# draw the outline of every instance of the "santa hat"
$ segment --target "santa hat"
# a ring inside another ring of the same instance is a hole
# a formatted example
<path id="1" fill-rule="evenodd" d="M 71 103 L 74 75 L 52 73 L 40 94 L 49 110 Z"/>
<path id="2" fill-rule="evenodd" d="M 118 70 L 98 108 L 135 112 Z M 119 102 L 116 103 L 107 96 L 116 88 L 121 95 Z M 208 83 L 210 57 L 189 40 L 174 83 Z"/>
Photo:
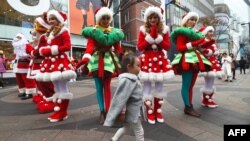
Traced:
<path id="1" fill-rule="evenodd" d="M 206 26 L 208 27 L 203 26 L 199 29 L 199 33 L 200 32 L 204 35 L 205 35 L 210 31 L 214 32 L 214 28 L 211 26 Z"/>
<path id="2" fill-rule="evenodd" d="M 52 15 L 56 17 L 59 22 L 63 24 L 67 19 L 67 17 L 66 13 L 57 11 L 55 10 L 50 10 L 47 14 L 47 19 L 49 22 L 49 17 Z"/>
<path id="3" fill-rule="evenodd" d="M 184 26 L 188 20 L 192 17 L 196 17 L 197 18 L 197 22 L 196 23 L 198 22 L 199 18 L 198 14 L 194 12 L 190 12 L 182 16 L 181 26 Z"/>
<path id="4" fill-rule="evenodd" d="M 46 22 L 48 21 L 42 18 L 43 17 L 39 17 L 35 19 L 35 22 L 37 22 L 42 26 L 47 29 L 51 28 L 50 27 L 50 25 Z"/>
<path id="5" fill-rule="evenodd" d="M 154 13 L 158 15 L 160 19 L 161 22 L 163 19 L 163 9 L 159 7 L 153 6 L 151 6 L 149 7 L 145 10 L 144 17 L 144 22 L 147 22 L 147 18 L 152 14 Z"/>
<path id="6" fill-rule="evenodd" d="M 107 7 L 101 7 L 99 8 L 95 11 L 95 15 L 96 23 L 100 23 L 98 22 L 100 21 L 102 17 L 106 15 L 110 17 L 110 24 L 113 19 L 113 12 Z"/>

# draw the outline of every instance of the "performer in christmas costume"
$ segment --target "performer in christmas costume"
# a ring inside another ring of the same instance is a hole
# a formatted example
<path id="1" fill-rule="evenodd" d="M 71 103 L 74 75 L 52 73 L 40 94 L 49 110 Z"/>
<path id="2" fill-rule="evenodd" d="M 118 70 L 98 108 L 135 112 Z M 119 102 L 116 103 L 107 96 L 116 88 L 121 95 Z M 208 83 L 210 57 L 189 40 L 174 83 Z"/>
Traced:
<path id="1" fill-rule="evenodd" d="M 174 73 L 171 66 L 169 61 L 164 53 L 166 51 L 170 48 L 169 31 L 168 25 L 167 27 L 162 20 L 163 16 L 163 12 L 161 8 L 157 7 L 150 7 L 145 10 L 144 19 L 145 25 L 141 26 L 138 39 L 138 49 L 142 54 L 140 55 L 141 71 L 139 76 L 142 81 L 144 81 L 143 91 L 144 97 L 144 102 L 146 109 L 147 121 L 151 124 L 155 124 L 155 119 L 160 123 L 164 122 L 161 106 L 162 107 L 163 102 L 163 98 L 166 97 L 166 92 L 163 92 L 163 81 L 170 78 L 174 77 Z M 155 83 L 155 95 L 152 94 L 152 83 Z"/>
<path id="2" fill-rule="evenodd" d="M 200 48 L 201 53 L 212 63 L 211 70 L 207 72 L 201 72 L 199 75 L 204 77 L 205 82 L 204 86 L 200 90 L 203 95 L 201 105 L 204 106 L 211 108 L 215 108 L 218 107 L 218 106 L 214 100 L 213 97 L 215 90 L 214 81 L 216 77 L 221 78 L 222 76 L 222 72 L 221 67 L 217 59 L 218 51 L 218 49 L 215 44 L 215 40 L 213 39 L 213 35 L 214 29 L 212 26 L 208 26 L 206 27 L 204 26 L 200 28 L 199 31 L 200 32 L 205 36 L 205 40 L 206 42 L 210 42 L 210 44 L 208 44 L 202 48 Z"/>
<path id="3" fill-rule="evenodd" d="M 14 66 L 13 67 L 13 71 L 16 75 L 17 85 L 18 83 L 18 89 L 20 94 L 17 96 L 21 97 L 22 100 L 24 100 L 32 98 L 32 94 L 35 94 L 36 92 L 36 84 L 34 80 L 32 79 L 27 78 L 28 68 L 29 70 L 30 57 L 26 52 L 25 50 L 26 46 L 28 43 L 27 39 L 25 38 L 23 34 L 19 33 L 18 33 L 14 39 L 13 38 L 12 44 L 14 48 L 15 60 Z"/>
<path id="4" fill-rule="evenodd" d="M 178 53 L 172 62 L 173 68 L 176 74 L 178 74 L 182 75 L 182 85 L 181 92 L 182 96 L 185 106 L 184 113 L 192 116 L 199 117 L 201 116 L 197 111 L 193 109 L 192 99 L 193 95 L 193 87 L 196 81 L 197 76 L 199 71 L 205 71 L 209 69 L 211 65 L 210 61 L 205 58 L 198 50 L 201 46 L 202 47 L 207 44 L 202 34 L 200 33 L 196 33 L 193 29 L 193 28 L 196 24 L 199 18 L 198 14 L 194 12 L 189 12 L 183 16 L 183 18 L 181 22 L 181 27 L 175 29 L 171 34 L 171 38 L 172 42 L 176 44 L 176 46 Z"/>
<path id="5" fill-rule="evenodd" d="M 117 56 L 123 51 L 120 46 L 120 42 L 124 36 L 123 32 L 119 29 L 114 28 L 108 25 L 112 22 L 113 13 L 108 7 L 103 7 L 95 11 L 95 16 L 97 25 L 93 27 L 85 27 L 82 32 L 83 36 L 88 39 L 87 46 L 85 53 L 83 56 L 82 61 L 78 62 L 77 69 L 84 64 L 88 63 L 87 67 L 94 79 L 97 93 L 97 100 L 99 105 L 100 111 L 99 123 L 103 125 L 107 111 L 109 110 L 111 98 L 111 92 L 110 85 L 112 76 L 118 75 L 120 68 L 120 64 Z M 114 52 L 112 51 L 114 48 Z"/>
<path id="6" fill-rule="evenodd" d="M 70 35 L 67 28 L 63 25 L 67 17 L 65 13 L 54 10 L 50 10 L 47 15 L 47 19 L 51 27 L 48 32 L 40 37 L 40 43 L 45 43 L 39 49 L 39 55 L 45 57 L 42 62 L 40 72 L 36 76 L 36 80 L 46 82 L 52 81 L 54 85 L 55 93 L 52 97 L 47 98 L 46 100 L 50 101 L 52 100 L 55 104 L 54 110 L 55 112 L 47 118 L 52 122 L 55 122 L 67 119 L 68 115 L 67 111 L 69 103 L 73 96 L 69 91 L 67 84 L 70 79 L 76 78 L 76 74 L 74 70 L 66 53 L 71 50 L 71 44 Z"/>
<path id="7" fill-rule="evenodd" d="M 40 72 L 41 66 L 40 66 L 43 59 L 44 61 L 44 57 L 39 55 L 39 48 L 46 45 L 46 42 L 39 42 L 40 40 L 40 36 L 45 33 L 46 33 L 49 28 L 50 30 L 50 26 L 47 21 L 47 13 L 43 13 L 45 14 L 41 17 L 36 18 L 34 22 L 34 27 L 31 31 L 32 38 L 33 40 L 33 44 L 27 44 L 26 48 L 26 52 L 30 55 L 32 56 L 32 60 L 30 64 L 30 73 L 28 74 L 31 79 L 35 79 L 36 74 Z M 42 82 L 36 81 L 38 92 L 37 94 L 33 96 L 33 102 L 37 103 L 37 107 L 40 113 L 43 113 L 52 112 L 54 108 L 54 103 L 50 101 L 46 101 L 43 97 L 43 96 L 47 98 L 52 96 L 55 92 L 54 91 L 54 87 L 51 81 L 46 82 Z"/>

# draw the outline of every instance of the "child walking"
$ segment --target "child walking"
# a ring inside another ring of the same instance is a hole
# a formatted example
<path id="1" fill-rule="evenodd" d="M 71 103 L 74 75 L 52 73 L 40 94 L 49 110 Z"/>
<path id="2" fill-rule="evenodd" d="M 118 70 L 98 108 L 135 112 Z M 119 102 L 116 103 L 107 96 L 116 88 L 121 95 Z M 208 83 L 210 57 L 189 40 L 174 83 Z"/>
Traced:
<path id="1" fill-rule="evenodd" d="M 135 134 L 136 141 L 144 141 L 144 131 L 141 124 L 140 118 L 140 110 L 142 106 L 143 102 L 142 98 L 143 96 L 142 90 L 142 86 L 137 76 L 140 71 L 140 62 L 136 55 L 132 53 L 127 53 L 124 57 L 121 64 L 122 68 L 122 74 L 119 75 L 119 83 L 111 103 L 111 105 L 105 121 L 103 126 L 112 126 L 116 120 L 117 117 L 121 112 L 126 105 L 125 123 L 123 127 L 118 129 L 116 133 L 112 138 L 111 141 L 116 141 L 120 139 L 130 128 L 132 128 Z"/>

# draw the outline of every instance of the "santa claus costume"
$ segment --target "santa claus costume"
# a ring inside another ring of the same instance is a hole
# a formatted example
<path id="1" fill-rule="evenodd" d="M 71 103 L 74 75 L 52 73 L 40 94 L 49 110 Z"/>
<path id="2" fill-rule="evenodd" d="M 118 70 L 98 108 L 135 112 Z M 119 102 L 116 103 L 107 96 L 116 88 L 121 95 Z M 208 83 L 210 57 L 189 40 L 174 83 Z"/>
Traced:
<path id="1" fill-rule="evenodd" d="M 202 48 L 200 48 L 201 53 L 212 63 L 211 70 L 207 72 L 202 72 L 198 75 L 204 77 L 204 81 L 205 81 L 204 85 L 201 89 L 202 96 L 202 100 L 201 105 L 204 106 L 211 108 L 215 108 L 218 107 L 214 99 L 215 89 L 214 82 L 215 78 L 221 78 L 223 73 L 222 74 L 222 70 L 217 59 L 218 52 L 218 48 L 216 46 L 214 42 L 211 42 L 213 35 L 214 29 L 212 26 L 208 26 L 206 27 L 204 26 L 200 28 L 199 31 L 200 32 L 205 36 L 205 40 L 206 42 L 210 42 L 210 44 L 208 44 Z"/>
<path id="2" fill-rule="evenodd" d="M 69 101 L 73 98 L 73 94 L 69 92 L 67 84 L 70 79 L 76 78 L 76 74 L 71 64 L 68 56 L 66 53 L 71 50 L 71 45 L 70 34 L 67 28 L 63 25 L 67 17 L 65 13 L 54 10 L 50 10 L 47 15 L 48 21 L 51 27 L 48 32 L 40 37 L 40 42 L 42 45 L 38 44 L 39 48 L 39 55 L 44 57 L 44 60 L 42 62 L 40 72 L 36 76 L 36 80 L 39 81 L 48 82 L 52 81 L 54 85 L 55 93 L 52 97 L 47 98 L 46 100 L 50 101 L 52 100 L 55 104 L 54 110 L 55 112 L 47 118 L 52 122 L 55 122 L 67 119 L 68 115 L 67 108 L 68 110 Z"/>
<path id="3" fill-rule="evenodd" d="M 101 7 L 95 11 L 95 17 L 97 25 L 93 27 L 85 27 L 82 32 L 83 36 L 88 39 L 87 44 L 86 50 L 81 61 L 78 63 L 77 68 L 78 68 L 84 64 L 88 63 L 87 68 L 93 77 L 95 82 L 96 89 L 97 99 L 99 105 L 100 111 L 99 123 L 102 124 L 104 123 L 105 117 L 109 109 L 111 100 L 111 92 L 110 85 L 112 77 L 120 73 L 120 64 L 119 60 L 117 56 L 123 51 L 120 46 L 120 42 L 124 36 L 123 32 L 119 29 L 109 26 L 112 20 L 113 12 L 109 8 L 105 7 Z"/>
<path id="4" fill-rule="evenodd" d="M 155 124 L 155 120 L 163 124 L 164 120 L 161 107 L 163 103 L 163 99 L 167 93 L 163 91 L 163 81 L 174 77 L 174 73 L 170 64 L 170 62 L 164 52 L 170 48 L 169 31 L 169 27 L 165 25 L 163 21 L 162 22 L 163 16 L 163 12 L 161 8 L 157 7 L 150 7 L 145 10 L 144 19 L 145 25 L 141 26 L 138 39 L 138 49 L 141 53 L 140 58 L 139 56 L 141 67 L 141 71 L 139 75 L 140 79 L 142 80 L 144 84 L 143 88 L 144 102 L 146 110 L 145 112 L 147 116 L 147 121 L 151 124 Z M 152 89 L 152 83 L 155 83 L 155 95 L 153 94 Z"/>
<path id="5" fill-rule="evenodd" d="M 42 60 L 44 60 L 44 57 L 39 55 L 39 48 L 45 46 L 46 44 L 46 42 L 39 42 L 40 40 L 40 36 L 45 33 L 46 33 L 49 28 L 50 30 L 50 26 L 48 23 L 46 18 L 47 18 L 46 13 L 43 13 L 45 14 L 41 17 L 36 18 L 34 22 L 34 28 L 32 29 L 30 33 L 31 33 L 33 41 L 32 44 L 27 44 L 26 48 L 26 52 L 30 55 L 32 56 L 32 61 L 31 59 L 30 67 L 28 75 L 29 78 L 37 80 L 35 78 L 36 74 L 40 72 Z M 46 101 L 43 97 L 47 98 L 52 96 L 55 92 L 54 91 L 54 87 L 51 81 L 45 82 L 40 81 L 36 81 L 38 91 L 36 95 L 33 96 L 33 102 L 37 104 L 38 111 L 41 113 L 43 113 L 52 112 L 54 108 L 54 103 L 50 101 Z"/>
<path id="6" fill-rule="evenodd" d="M 185 107 L 184 112 L 185 114 L 190 115 L 196 117 L 200 117 L 201 115 L 195 110 L 194 110 L 192 102 L 193 92 L 193 87 L 196 81 L 198 74 L 199 71 L 208 71 L 211 65 L 210 61 L 205 58 L 199 51 L 198 49 L 203 46 L 204 42 L 205 44 L 205 39 L 201 33 L 196 33 L 193 29 L 197 22 L 199 18 L 198 14 L 194 12 L 189 12 L 182 17 L 181 26 L 181 27 L 176 28 L 171 34 L 171 38 L 172 42 L 176 44 L 177 49 L 178 53 L 172 62 L 173 68 L 176 74 L 178 74 L 182 75 L 182 85 L 181 92 Z"/>
<path id="7" fill-rule="evenodd" d="M 26 44 L 28 44 L 28 42 L 24 35 L 20 33 L 18 33 L 14 39 L 13 38 L 12 44 L 14 48 L 15 60 L 13 67 L 13 71 L 16 75 L 17 85 L 18 83 L 18 89 L 20 94 L 17 96 L 21 97 L 22 100 L 24 100 L 32 98 L 32 94 L 35 94 L 36 92 L 36 84 L 34 80 L 32 79 L 27 78 L 27 75 L 29 67 L 30 59 L 30 55 L 27 54 L 25 50 L 26 48 Z"/>

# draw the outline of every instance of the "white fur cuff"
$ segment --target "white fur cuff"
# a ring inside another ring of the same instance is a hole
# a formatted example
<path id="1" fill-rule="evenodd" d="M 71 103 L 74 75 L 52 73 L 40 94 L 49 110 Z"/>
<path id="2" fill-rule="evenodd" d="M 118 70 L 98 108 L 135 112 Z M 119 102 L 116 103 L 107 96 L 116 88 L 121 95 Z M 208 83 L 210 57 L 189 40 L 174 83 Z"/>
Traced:
<path id="1" fill-rule="evenodd" d="M 155 43 L 158 44 L 162 42 L 163 40 L 163 39 L 162 35 L 158 35 L 156 39 L 155 38 Z"/>
<path id="2" fill-rule="evenodd" d="M 145 38 L 146 41 L 150 44 L 154 44 L 155 41 L 154 40 L 150 35 L 151 34 L 147 34 Z"/>
<path id="3" fill-rule="evenodd" d="M 192 42 L 190 42 L 186 44 L 188 50 L 194 49 L 193 48 L 193 47 L 191 43 Z"/>
<path id="4" fill-rule="evenodd" d="M 83 59 L 86 58 L 91 59 L 92 56 L 88 53 L 84 54 L 85 55 L 81 58 Z"/>
<path id="5" fill-rule="evenodd" d="M 56 45 L 52 45 L 51 48 L 51 54 L 54 55 L 58 55 L 59 53 L 58 46 Z"/>

